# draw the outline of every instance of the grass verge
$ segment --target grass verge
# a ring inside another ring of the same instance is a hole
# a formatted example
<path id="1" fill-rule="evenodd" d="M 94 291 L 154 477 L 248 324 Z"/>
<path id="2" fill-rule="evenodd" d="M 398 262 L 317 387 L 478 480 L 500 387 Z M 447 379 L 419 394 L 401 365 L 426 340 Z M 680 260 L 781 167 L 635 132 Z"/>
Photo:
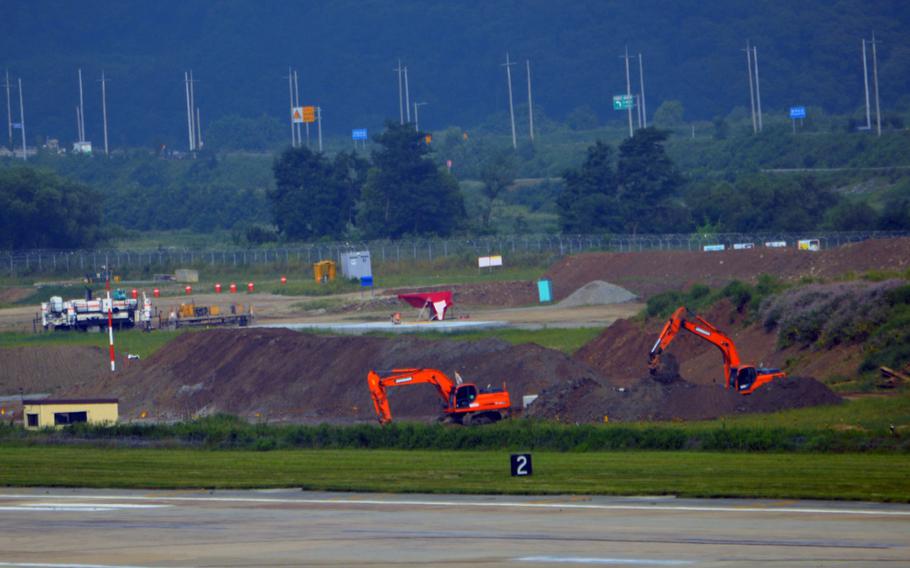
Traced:
<path id="1" fill-rule="evenodd" d="M 51 447 L 0 447 L 0 485 L 15 486 L 143 488 L 240 488 L 301 487 L 308 490 L 492 494 L 668 494 L 691 497 L 808 498 L 907 502 L 910 498 L 910 479 L 905 474 L 910 464 L 910 456 L 850 454 L 825 455 L 628 452 L 572 454 L 545 452 L 534 453 L 534 476 L 525 478 L 510 478 L 508 453 L 468 451 L 450 452 L 373 450 L 310 450 L 262 452 L 183 450 L 154 450 Z"/>

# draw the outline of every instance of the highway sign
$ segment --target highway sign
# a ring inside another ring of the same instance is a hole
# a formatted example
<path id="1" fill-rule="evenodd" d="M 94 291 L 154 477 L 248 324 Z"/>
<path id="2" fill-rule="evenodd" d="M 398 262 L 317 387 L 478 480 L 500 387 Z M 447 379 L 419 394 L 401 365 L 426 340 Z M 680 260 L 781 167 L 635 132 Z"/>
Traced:
<path id="1" fill-rule="evenodd" d="M 352 129 L 352 139 L 356 141 L 363 141 L 368 140 L 367 129 Z"/>
<path id="2" fill-rule="evenodd" d="M 804 106 L 797 106 L 789 108 L 789 114 L 791 119 L 804 119 L 806 116 L 806 110 Z"/>
<path id="3" fill-rule="evenodd" d="M 634 107 L 634 98 L 630 95 L 617 95 L 613 97 L 613 110 L 626 110 Z"/>
<path id="4" fill-rule="evenodd" d="M 292 107 L 292 119 L 293 123 L 303 123 L 303 107 Z"/>
<path id="5" fill-rule="evenodd" d="M 302 122 L 307 123 L 314 123 L 316 119 L 316 106 L 303 106 L 302 109 Z"/>

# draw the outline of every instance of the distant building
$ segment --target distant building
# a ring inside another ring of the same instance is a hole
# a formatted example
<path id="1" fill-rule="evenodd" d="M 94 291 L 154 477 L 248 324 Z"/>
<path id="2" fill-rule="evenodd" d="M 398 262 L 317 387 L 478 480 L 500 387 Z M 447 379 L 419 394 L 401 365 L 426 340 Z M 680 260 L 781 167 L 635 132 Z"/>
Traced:
<path id="1" fill-rule="evenodd" d="M 119 399 L 38 399 L 34 400 L 23 400 L 23 416 L 25 429 L 36 429 L 52 427 L 61 427 L 71 424 L 81 423 L 100 424 L 112 424 L 117 422 L 119 415 Z"/>

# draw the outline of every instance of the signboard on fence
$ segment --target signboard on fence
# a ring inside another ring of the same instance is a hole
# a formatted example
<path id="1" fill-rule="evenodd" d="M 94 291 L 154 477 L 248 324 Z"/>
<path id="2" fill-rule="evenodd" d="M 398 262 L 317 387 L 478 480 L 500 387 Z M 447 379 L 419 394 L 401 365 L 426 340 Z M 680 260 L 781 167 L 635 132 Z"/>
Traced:
<path id="1" fill-rule="evenodd" d="M 716 244 L 718 245 L 704 245 L 702 249 L 706 252 L 723 251 L 725 250 L 725 245 L 721 244 Z"/>
<path id="2" fill-rule="evenodd" d="M 764 243 L 764 246 L 768 248 L 784 248 L 788 245 L 786 241 L 769 241 Z"/>
<path id="3" fill-rule="evenodd" d="M 754 243 L 736 243 L 732 246 L 734 250 L 746 250 L 753 249 L 754 247 Z"/>
<path id="4" fill-rule="evenodd" d="M 478 258 L 478 264 L 479 268 L 489 268 L 497 266 L 503 266 L 502 258 L 501 254 L 496 256 L 487 256 Z"/>
<path id="5" fill-rule="evenodd" d="M 798 241 L 798 250 L 813 251 L 820 251 L 820 241 L 817 239 L 805 239 Z"/>

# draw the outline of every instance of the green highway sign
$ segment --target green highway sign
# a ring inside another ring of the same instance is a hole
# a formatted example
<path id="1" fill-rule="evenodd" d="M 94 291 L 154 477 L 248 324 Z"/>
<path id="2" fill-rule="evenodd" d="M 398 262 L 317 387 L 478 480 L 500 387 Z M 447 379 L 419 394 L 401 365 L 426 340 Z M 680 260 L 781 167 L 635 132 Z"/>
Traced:
<path id="1" fill-rule="evenodd" d="M 629 95 L 617 95 L 613 97 L 613 110 L 626 110 L 634 107 L 634 100 L 633 96 Z"/>

